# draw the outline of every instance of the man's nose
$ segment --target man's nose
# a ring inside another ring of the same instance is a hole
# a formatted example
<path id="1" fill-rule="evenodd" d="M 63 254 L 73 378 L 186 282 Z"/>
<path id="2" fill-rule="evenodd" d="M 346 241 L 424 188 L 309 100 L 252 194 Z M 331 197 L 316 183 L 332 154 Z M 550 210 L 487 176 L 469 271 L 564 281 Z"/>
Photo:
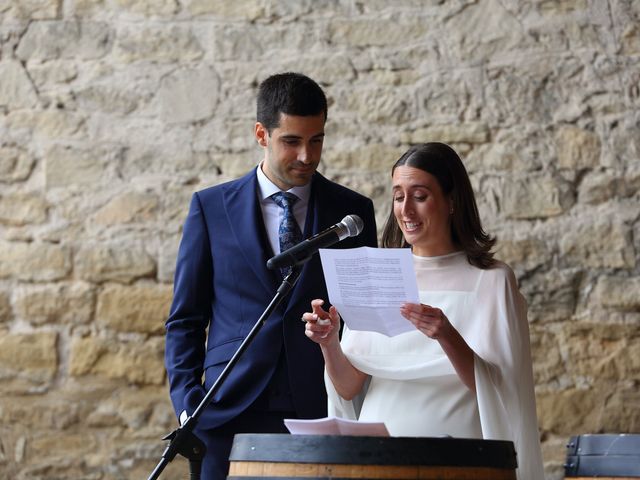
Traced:
<path id="1" fill-rule="evenodd" d="M 299 150 L 298 149 L 298 154 L 297 158 L 299 162 L 300 161 L 304 163 L 308 163 L 312 160 L 310 151 L 309 147 L 305 146 L 301 146 Z"/>

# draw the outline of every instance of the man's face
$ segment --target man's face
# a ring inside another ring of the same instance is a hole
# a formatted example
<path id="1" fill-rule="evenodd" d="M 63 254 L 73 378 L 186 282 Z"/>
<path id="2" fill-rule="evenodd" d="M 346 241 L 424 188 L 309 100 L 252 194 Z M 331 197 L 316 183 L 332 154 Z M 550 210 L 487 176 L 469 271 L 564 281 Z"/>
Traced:
<path id="1" fill-rule="evenodd" d="M 296 186 L 302 186 L 307 184 L 316 170 L 321 158 L 324 136 L 325 117 L 323 113 L 316 116 L 295 116 L 281 113 L 279 126 L 269 133 L 260 122 L 256 123 L 255 134 L 259 144 L 266 149 L 262 165 L 263 172 L 274 184 L 284 191 Z"/>

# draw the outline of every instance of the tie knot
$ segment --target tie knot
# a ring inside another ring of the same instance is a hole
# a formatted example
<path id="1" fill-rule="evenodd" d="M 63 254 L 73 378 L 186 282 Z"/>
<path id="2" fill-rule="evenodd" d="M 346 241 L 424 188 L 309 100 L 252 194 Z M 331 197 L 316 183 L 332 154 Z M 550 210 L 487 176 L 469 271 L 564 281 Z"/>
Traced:
<path id="1" fill-rule="evenodd" d="M 280 207 L 286 210 L 291 208 L 298 199 L 294 194 L 287 192 L 277 192 L 271 196 L 275 203 Z"/>

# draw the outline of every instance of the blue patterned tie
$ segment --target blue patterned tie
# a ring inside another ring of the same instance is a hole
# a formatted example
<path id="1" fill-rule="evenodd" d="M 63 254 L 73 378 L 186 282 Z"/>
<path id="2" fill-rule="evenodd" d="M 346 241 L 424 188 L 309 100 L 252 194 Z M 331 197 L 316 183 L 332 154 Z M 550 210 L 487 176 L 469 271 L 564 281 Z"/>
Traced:
<path id="1" fill-rule="evenodd" d="M 283 252 L 299 243 L 302 239 L 302 233 L 293 213 L 293 205 L 298 199 L 295 195 L 287 192 L 278 192 L 270 196 L 278 206 L 283 209 L 283 216 L 279 228 L 279 234 L 280 252 Z M 283 276 L 284 277 L 290 273 L 292 269 L 291 267 L 285 267 L 280 269 Z"/>

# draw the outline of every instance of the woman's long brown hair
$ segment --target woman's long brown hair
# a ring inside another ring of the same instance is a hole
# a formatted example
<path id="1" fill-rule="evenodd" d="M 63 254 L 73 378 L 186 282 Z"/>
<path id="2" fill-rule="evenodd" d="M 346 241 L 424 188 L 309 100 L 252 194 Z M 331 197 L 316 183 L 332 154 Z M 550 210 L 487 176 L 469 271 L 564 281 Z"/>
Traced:
<path id="1" fill-rule="evenodd" d="M 412 147 L 400 157 L 392 167 L 391 176 L 398 166 L 407 166 L 420 169 L 434 176 L 437 180 L 444 194 L 450 197 L 453 207 L 451 223 L 451 236 L 454 244 L 466 253 L 469 263 L 483 269 L 491 268 L 495 263 L 491 250 L 497 240 L 483 230 L 477 207 L 473 190 L 466 170 L 457 153 L 449 146 L 443 143 L 431 142 Z M 395 217 L 392 207 L 383 230 L 382 241 L 382 246 L 389 248 L 401 248 L 409 246 L 404 237 Z"/>

